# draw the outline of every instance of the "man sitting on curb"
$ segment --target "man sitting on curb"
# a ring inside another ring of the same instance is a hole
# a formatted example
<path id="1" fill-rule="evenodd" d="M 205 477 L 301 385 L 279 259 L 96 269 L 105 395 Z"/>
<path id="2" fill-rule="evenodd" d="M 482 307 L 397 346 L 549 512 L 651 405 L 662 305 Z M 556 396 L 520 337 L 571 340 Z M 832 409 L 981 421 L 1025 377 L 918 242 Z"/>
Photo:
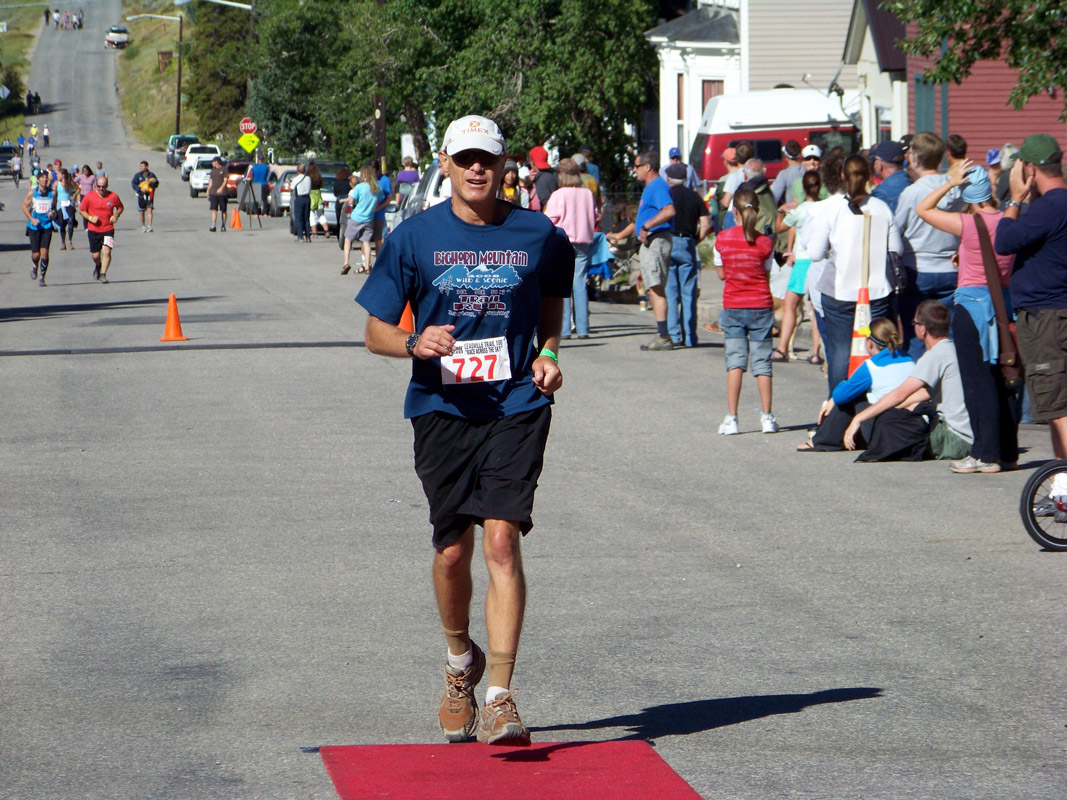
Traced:
<path id="1" fill-rule="evenodd" d="M 893 390 L 855 416 L 844 434 L 845 449 L 856 450 L 856 435 L 865 420 L 878 418 L 867 449 L 856 461 L 923 460 L 932 449 L 934 457 L 940 459 L 961 459 L 967 455 L 973 440 L 960 377 L 955 345 L 948 337 L 950 318 L 948 308 L 937 300 L 925 300 L 917 308 L 914 321 L 915 335 L 926 348 L 909 377 Z M 935 414 L 938 420 L 932 431 L 925 417 Z"/>

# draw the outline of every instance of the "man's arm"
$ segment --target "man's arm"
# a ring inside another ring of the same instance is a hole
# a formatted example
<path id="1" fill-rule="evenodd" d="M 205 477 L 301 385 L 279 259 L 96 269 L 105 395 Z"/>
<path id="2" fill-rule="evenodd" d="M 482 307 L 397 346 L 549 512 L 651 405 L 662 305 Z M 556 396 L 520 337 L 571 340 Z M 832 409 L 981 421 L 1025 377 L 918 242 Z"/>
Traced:
<path id="1" fill-rule="evenodd" d="M 1020 205 L 1030 197 L 1033 186 L 1033 179 L 1024 179 L 1023 174 L 1023 162 L 1017 158 L 1009 175 L 1010 203 L 1004 212 L 1003 217 L 998 225 L 994 239 L 994 248 L 1000 255 L 1008 255 L 1016 253 L 1034 243 L 1042 240 L 1047 234 L 1048 227 L 1046 221 L 1033 213 L 1033 207 L 1024 219 L 1019 219 Z"/>
<path id="2" fill-rule="evenodd" d="M 454 325 L 438 326 L 429 326 L 421 332 L 413 352 L 413 356 L 408 355 L 405 344 L 411 333 L 372 315 L 368 319 L 365 330 L 365 343 L 368 350 L 374 354 L 398 358 L 418 358 L 423 360 L 452 354 L 455 339 L 450 335 L 455 329 Z"/>
<path id="3" fill-rule="evenodd" d="M 702 214 L 699 219 L 699 231 L 697 239 L 698 244 L 708 237 L 711 231 L 711 219 L 709 214 Z"/>
<path id="4" fill-rule="evenodd" d="M 538 341 L 541 351 L 545 349 L 558 354 L 563 317 L 563 298 L 543 297 L 541 301 L 538 328 Z M 533 384 L 545 395 L 551 395 L 562 386 L 563 378 L 556 359 L 543 355 L 538 355 L 533 362 Z"/>
<path id="5" fill-rule="evenodd" d="M 854 436 L 864 421 L 876 417 L 888 409 L 896 407 L 902 403 L 916 392 L 927 387 L 923 381 L 913 377 L 908 377 L 896 388 L 856 415 L 848 427 L 844 435 L 844 444 L 847 450 L 855 450 Z"/>
<path id="6" fill-rule="evenodd" d="M 675 216 L 675 209 L 673 203 L 666 205 L 651 219 L 644 223 L 639 233 L 639 239 L 643 244 L 647 244 L 649 229 L 668 222 Z"/>

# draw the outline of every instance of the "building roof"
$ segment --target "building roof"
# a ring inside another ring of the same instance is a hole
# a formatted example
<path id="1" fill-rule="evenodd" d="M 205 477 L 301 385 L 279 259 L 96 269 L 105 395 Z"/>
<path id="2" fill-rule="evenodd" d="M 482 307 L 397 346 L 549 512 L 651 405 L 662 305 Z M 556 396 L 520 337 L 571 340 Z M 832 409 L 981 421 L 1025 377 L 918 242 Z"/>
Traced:
<path id="1" fill-rule="evenodd" d="M 740 44 L 738 25 L 735 15 L 730 11 L 717 8 L 701 7 L 689 13 L 667 22 L 645 33 L 646 38 L 680 42 L 698 42 Z"/>
<path id="2" fill-rule="evenodd" d="M 844 49 L 844 59 L 846 63 L 856 64 L 863 45 L 863 39 L 866 28 L 870 28 L 880 69 L 882 72 L 905 71 L 907 66 L 907 57 L 900 44 L 906 36 L 906 29 L 904 23 L 892 13 L 881 8 L 881 0 L 855 0 L 854 8 Z"/>

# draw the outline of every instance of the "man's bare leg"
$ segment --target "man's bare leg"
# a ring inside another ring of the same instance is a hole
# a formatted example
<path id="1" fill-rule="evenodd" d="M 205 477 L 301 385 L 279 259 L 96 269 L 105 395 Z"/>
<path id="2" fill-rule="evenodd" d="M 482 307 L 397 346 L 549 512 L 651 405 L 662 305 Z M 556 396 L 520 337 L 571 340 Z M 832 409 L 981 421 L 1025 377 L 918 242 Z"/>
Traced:
<path id="1" fill-rule="evenodd" d="M 489 685 L 509 689 L 523 622 L 526 598 L 526 587 L 521 556 L 521 532 L 517 523 L 503 520 L 486 520 L 483 548 L 489 575 L 489 586 L 486 599 L 486 618 L 489 652 Z"/>
<path id="2" fill-rule="evenodd" d="M 450 652 L 454 655 L 462 655 L 470 650 L 469 613 L 473 587 L 471 573 L 471 564 L 474 547 L 474 529 L 471 525 L 456 543 L 435 551 L 432 570 L 435 593 L 442 626 L 446 632 L 446 638 Z"/>
<path id="3" fill-rule="evenodd" d="M 665 293 L 665 288 L 663 284 L 648 287 L 648 294 L 650 298 L 654 317 L 657 322 L 665 322 L 667 318 L 667 303 Z"/>
<path id="4" fill-rule="evenodd" d="M 106 276 L 111 260 L 111 248 L 105 245 L 101 249 L 100 259 L 101 277 Z"/>

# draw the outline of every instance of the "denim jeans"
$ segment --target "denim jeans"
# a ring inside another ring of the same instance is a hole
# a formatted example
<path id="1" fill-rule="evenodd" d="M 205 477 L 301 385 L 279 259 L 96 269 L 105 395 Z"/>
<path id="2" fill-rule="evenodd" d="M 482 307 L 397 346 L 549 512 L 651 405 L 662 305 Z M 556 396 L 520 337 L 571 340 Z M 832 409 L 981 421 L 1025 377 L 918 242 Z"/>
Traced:
<path id="1" fill-rule="evenodd" d="M 953 295 L 957 286 L 957 272 L 920 272 L 911 267 L 906 267 L 907 285 L 899 296 L 899 308 L 900 318 L 903 325 L 903 350 L 916 361 L 921 357 L 925 350 L 921 341 L 915 338 L 912 324 L 915 312 L 919 304 L 927 299 L 934 299 L 942 302 L 952 311 L 954 305 Z"/>
<path id="2" fill-rule="evenodd" d="M 841 301 L 824 294 L 822 298 L 824 326 L 820 326 L 826 357 L 828 383 L 830 392 L 842 381 L 847 380 L 856 307 L 856 302 Z M 890 297 L 871 300 L 871 320 L 890 316 Z"/>
<path id="3" fill-rule="evenodd" d="M 667 304 L 667 324 L 670 337 L 676 345 L 696 346 L 697 338 L 697 287 L 698 269 L 696 255 L 696 239 L 687 237 L 673 236 L 670 267 L 665 288 Z"/>
<path id="4" fill-rule="evenodd" d="M 564 320 L 562 333 L 565 337 L 571 333 L 571 309 L 573 301 L 575 330 L 578 336 L 589 336 L 589 309 L 586 282 L 589 268 L 590 244 L 582 244 L 572 243 L 575 253 L 575 265 L 572 289 L 572 298 L 565 299 L 563 308 Z"/>
<path id="5" fill-rule="evenodd" d="M 723 309 L 718 320 L 724 337 L 725 365 L 727 371 L 734 369 L 749 370 L 754 376 L 772 375 L 771 355 L 772 349 L 772 338 L 771 334 L 774 323 L 773 309 Z"/>

